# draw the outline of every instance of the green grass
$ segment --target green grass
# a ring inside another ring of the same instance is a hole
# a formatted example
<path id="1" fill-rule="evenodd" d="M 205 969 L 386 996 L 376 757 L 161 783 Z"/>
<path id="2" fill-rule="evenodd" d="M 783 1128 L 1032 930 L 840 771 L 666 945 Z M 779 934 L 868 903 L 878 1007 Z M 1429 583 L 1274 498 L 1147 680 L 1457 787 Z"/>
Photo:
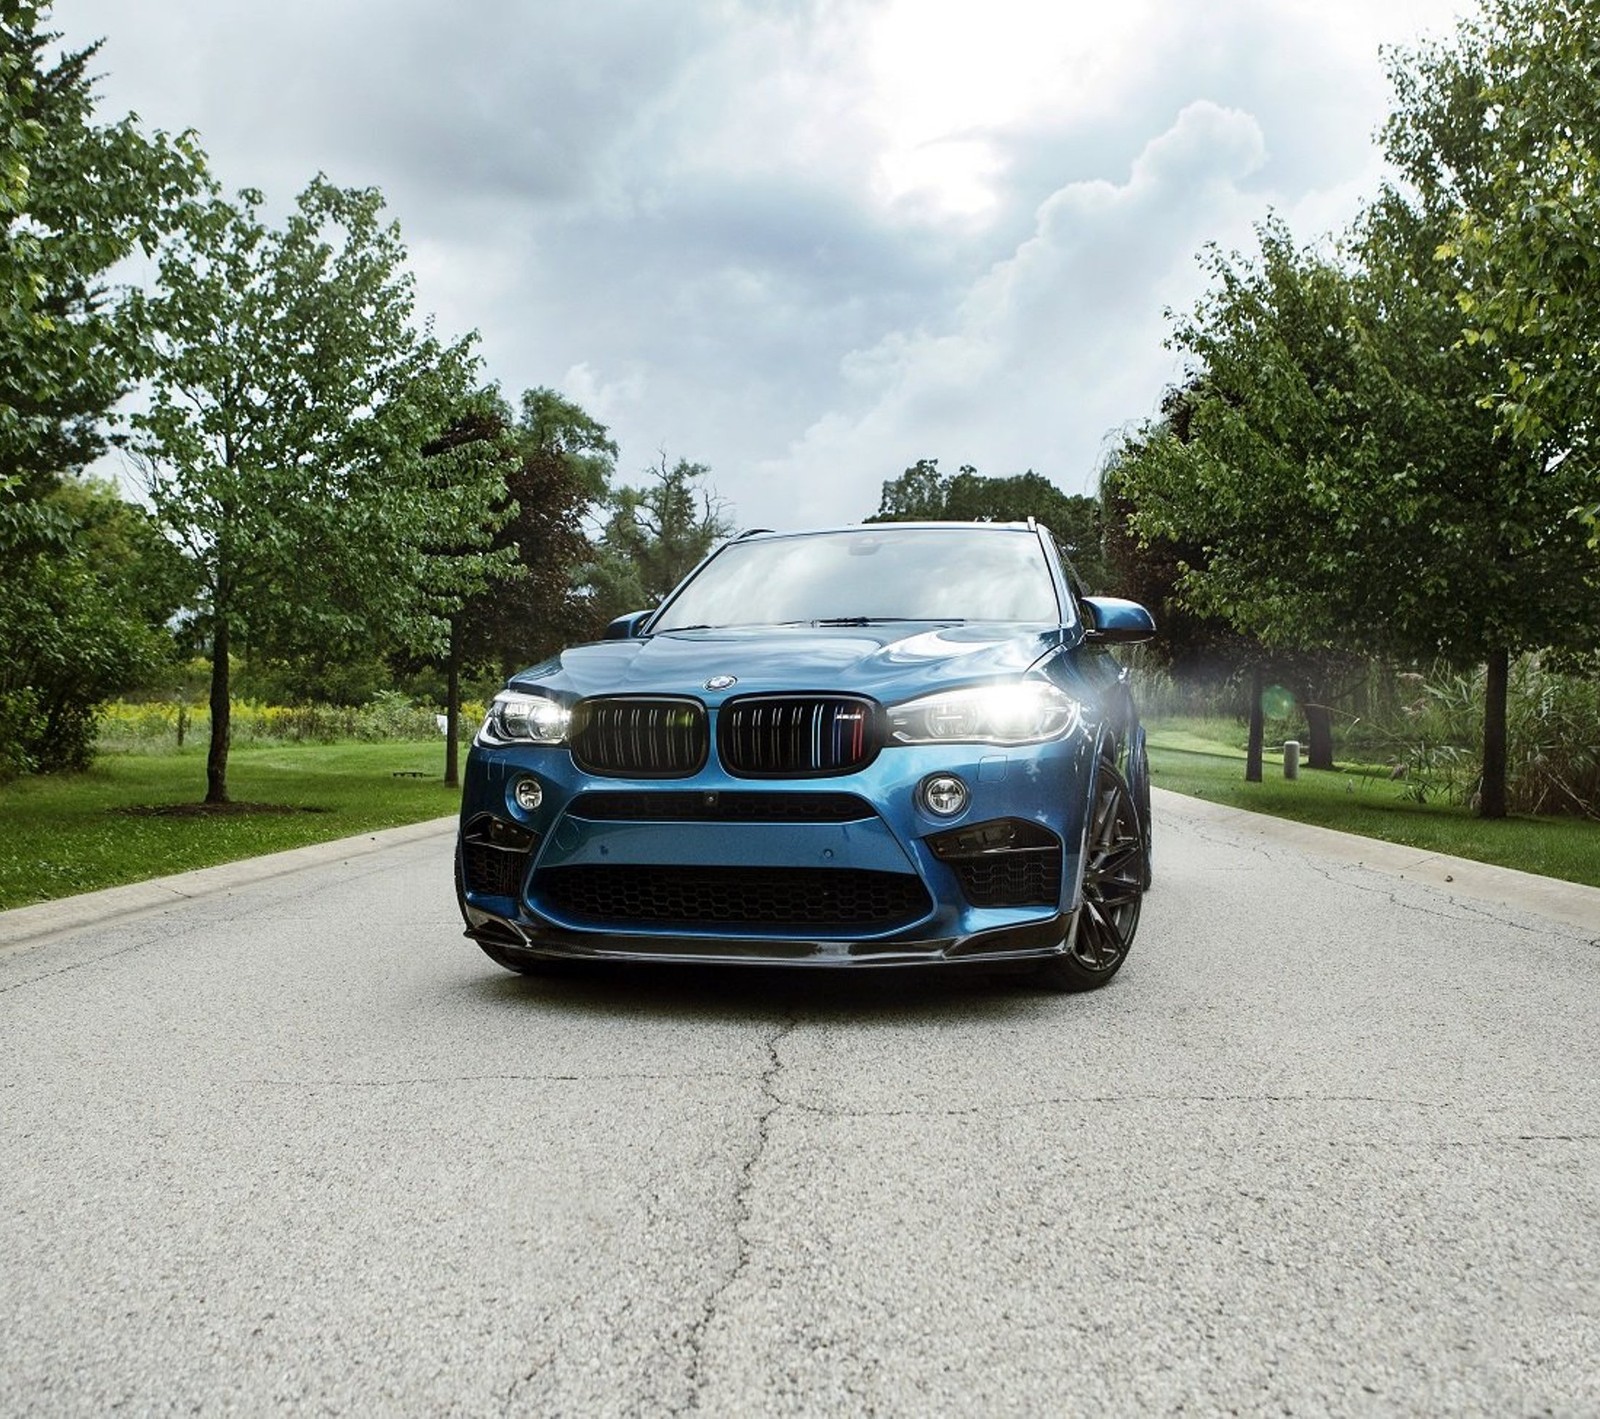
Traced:
<path id="1" fill-rule="evenodd" d="M 221 816 L 160 816 L 128 813 L 129 808 L 198 803 L 205 791 L 205 745 L 162 754 L 106 754 L 89 772 L 22 779 L 0 786 L 0 909 L 452 814 L 459 807 L 459 793 L 442 785 L 443 743 L 353 743 L 236 747 L 229 758 L 229 794 L 237 802 L 283 805 L 299 811 Z"/>
<path id="2" fill-rule="evenodd" d="M 1388 779 L 1386 770 L 1345 764 L 1334 771 L 1312 771 L 1302 766 L 1299 779 L 1287 782 L 1282 776 L 1281 745 L 1268 746 L 1261 784 L 1244 783 L 1243 729 L 1208 722 L 1167 720 L 1149 726 L 1152 781 L 1158 787 L 1228 805 L 1404 845 L 1600 887 L 1600 824 L 1585 819 L 1517 816 L 1494 822 L 1478 819 L 1468 808 L 1437 802 L 1418 803 L 1408 798 L 1408 784 Z"/>

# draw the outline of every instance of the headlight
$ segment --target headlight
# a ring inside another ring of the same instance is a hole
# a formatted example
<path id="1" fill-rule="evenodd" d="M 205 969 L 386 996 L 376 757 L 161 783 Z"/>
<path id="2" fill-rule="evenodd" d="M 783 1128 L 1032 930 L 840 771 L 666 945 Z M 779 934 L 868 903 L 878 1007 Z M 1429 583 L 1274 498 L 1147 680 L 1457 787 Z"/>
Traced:
<path id="1" fill-rule="evenodd" d="M 894 743 L 913 744 L 960 742 L 1017 745 L 1043 742 L 1073 733 L 1084 722 L 1081 704 L 1045 680 L 1028 680 L 957 690 L 914 700 L 889 709 L 890 738 Z"/>
<path id="2" fill-rule="evenodd" d="M 545 745 L 559 745 L 566 741 L 571 716 L 570 707 L 545 696 L 512 691 L 504 691 L 497 695 L 490 706 L 479 734 L 479 741 L 488 744 L 530 743 Z"/>

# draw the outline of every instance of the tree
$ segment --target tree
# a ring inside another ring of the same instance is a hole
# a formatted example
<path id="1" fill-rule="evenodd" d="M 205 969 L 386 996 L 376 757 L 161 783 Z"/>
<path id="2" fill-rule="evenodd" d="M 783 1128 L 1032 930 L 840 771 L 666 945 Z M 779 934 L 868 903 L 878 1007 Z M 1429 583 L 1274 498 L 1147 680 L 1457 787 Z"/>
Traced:
<path id="1" fill-rule="evenodd" d="M 1433 252 L 1429 217 L 1391 189 L 1371 209 L 1338 260 L 1299 250 L 1277 223 L 1261 229 L 1261 258 L 1252 264 L 1212 254 L 1213 289 L 1175 329 L 1174 340 L 1192 362 L 1194 392 L 1187 442 L 1154 430 L 1122 468 L 1139 535 L 1196 543 L 1205 559 L 1183 567 L 1181 586 L 1189 603 L 1280 650 L 1344 648 L 1490 665 L 1480 812 L 1495 817 L 1505 813 L 1505 688 L 1508 657 L 1523 649 L 1568 643 L 1594 621 L 1596 589 L 1564 491 L 1541 459 L 1509 438 L 1481 397 L 1487 375 L 1482 349 L 1453 340 L 1456 307 Z"/>
<path id="2" fill-rule="evenodd" d="M 984 477 L 967 464 L 952 478 L 940 473 L 935 459 L 921 459 L 895 480 L 884 482 L 878 512 L 866 519 L 867 523 L 932 520 L 990 521 L 1024 521 L 1030 516 L 1049 529 L 1086 587 L 1104 588 L 1108 571 L 1103 555 L 1101 510 L 1096 499 L 1080 495 L 1068 495 L 1033 470 L 1006 478 Z"/>
<path id="3" fill-rule="evenodd" d="M 1454 39 L 1396 56 L 1391 67 L 1398 103 L 1384 132 L 1388 153 L 1417 193 L 1420 207 L 1440 222 L 1438 256 L 1454 283 L 1468 343 L 1483 343 L 1495 351 L 1498 377 L 1486 394 L 1506 427 L 1535 449 L 1556 445 L 1594 470 L 1600 383 L 1600 92 L 1600 62 L 1592 7 L 1569 0 L 1482 0 L 1477 13 L 1460 21 Z M 1600 499 L 1600 487 L 1590 483 L 1590 499 Z"/>
<path id="4" fill-rule="evenodd" d="M 504 490 L 510 516 L 495 535 L 494 545 L 511 550 L 517 572 L 470 600 L 460 613 L 467 659 L 491 664 L 505 676 L 591 631 L 592 611 L 576 582 L 594 550 L 584 532 L 584 519 L 590 508 L 606 499 L 617 450 L 606 429 L 575 403 L 543 386 L 523 393 L 517 417 L 505 426 L 513 453 Z"/>
<path id="5" fill-rule="evenodd" d="M 481 557 L 455 554 L 488 541 L 498 492 L 491 449 L 466 444 L 432 460 L 423 451 L 471 399 L 476 372 L 468 338 L 447 346 L 413 325 L 414 295 L 397 226 L 382 222 L 382 197 L 375 189 L 340 189 L 320 177 L 307 186 L 282 229 L 270 229 L 260 217 L 261 193 L 245 190 L 235 205 L 218 197 L 203 206 L 160 256 L 160 290 L 141 311 L 156 336 L 158 359 L 149 410 L 134 417 L 146 489 L 158 518 L 194 561 L 201 587 L 196 613 L 211 643 L 210 727 L 206 803 L 227 802 L 230 656 L 235 643 L 290 652 L 307 646 L 442 645 L 446 608 L 479 586 L 491 569 Z"/>
<path id="6" fill-rule="evenodd" d="M 707 466 L 681 459 L 669 467 L 664 452 L 649 472 L 655 481 L 641 489 L 625 485 L 612 495 L 608 516 L 599 537 L 596 557 L 585 572 L 598 626 L 616 615 L 657 605 L 733 528 L 718 495 L 698 482 L 709 474 Z"/>
<path id="7" fill-rule="evenodd" d="M 104 419 L 129 384 L 139 347 L 124 301 L 108 281 L 112 268 L 137 249 L 149 254 L 205 181 L 203 161 L 190 136 L 144 135 L 130 116 L 110 126 L 93 123 L 93 91 L 87 68 L 99 46 L 74 51 L 47 65 L 44 52 L 60 36 L 39 29 L 50 6 L 28 0 L 0 0 L 0 476 L 19 482 L 24 493 L 45 493 L 59 475 L 86 466 L 104 447 Z"/>
<path id="8" fill-rule="evenodd" d="M 92 758 L 96 707 L 103 701 L 144 681 L 172 660 L 173 643 L 163 626 L 187 594 L 186 568 L 143 510 L 129 503 L 109 484 L 68 478 L 33 505 L 38 514 L 31 538 L 11 538 L 3 562 L 7 591 L 0 604 L 0 774 L 86 768 Z"/>
<path id="9" fill-rule="evenodd" d="M 491 663 L 503 676 L 589 631 L 590 611 L 576 585 L 577 573 L 593 550 L 584 533 L 583 516 L 592 503 L 605 495 L 617 450 L 604 427 L 555 391 L 543 387 L 524 392 L 518 417 L 496 396 L 475 417 L 459 421 L 440 444 L 492 440 L 501 450 L 502 487 L 496 506 L 500 520 L 489 545 L 507 559 L 495 578 L 452 610 L 446 661 L 446 783 L 455 785 L 459 777 L 457 737 L 461 674 L 466 665 Z"/>
<path id="10" fill-rule="evenodd" d="M 109 283 L 112 267 L 135 250 L 149 251 L 204 182 L 203 161 L 188 136 L 144 135 L 131 117 L 107 126 L 93 122 L 94 97 L 87 69 L 96 48 L 72 52 L 49 64 L 45 51 L 59 36 L 42 31 L 48 4 L 0 0 L 0 772 L 82 765 L 91 754 L 93 705 L 120 689 L 162 639 L 141 617 L 140 580 L 123 578 L 118 562 L 101 560 L 108 528 L 135 525 L 103 488 L 79 487 L 70 479 L 104 448 L 107 418 L 137 369 L 140 342 L 123 294 Z"/>

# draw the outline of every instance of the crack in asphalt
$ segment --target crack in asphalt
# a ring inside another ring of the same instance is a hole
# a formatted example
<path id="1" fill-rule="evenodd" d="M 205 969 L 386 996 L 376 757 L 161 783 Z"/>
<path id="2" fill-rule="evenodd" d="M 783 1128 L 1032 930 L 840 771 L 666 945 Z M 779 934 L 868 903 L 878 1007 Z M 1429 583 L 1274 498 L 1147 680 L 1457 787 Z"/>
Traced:
<path id="1" fill-rule="evenodd" d="M 1393 908 L 1445 921 L 1480 921 L 1512 928 L 1529 934 L 1552 935 L 1590 945 L 1600 945 L 1600 938 L 1589 938 L 1562 922 L 1541 918 L 1537 925 L 1521 920 L 1490 904 L 1457 896 L 1447 886 L 1399 873 L 1400 879 L 1443 896 L 1459 915 L 1413 901 L 1401 900 L 1398 889 L 1379 882 L 1362 882 L 1356 874 L 1371 876 L 1384 875 L 1360 862 L 1326 865 L 1302 849 L 1282 847 L 1234 833 L 1208 831 L 1206 825 L 1189 823 L 1176 831 L 1187 831 L 1211 846 L 1240 848 L 1263 857 L 1276 864 L 1290 862 L 1307 869 L 1333 885 L 1384 898 Z"/>
<path id="2" fill-rule="evenodd" d="M 741 1165 L 733 1199 L 735 1214 L 734 1231 L 737 1247 L 734 1265 L 706 1299 L 703 1309 L 686 1339 L 689 1358 L 689 1393 L 685 1405 L 673 1413 L 693 1412 L 699 1409 L 706 1333 L 717 1316 L 723 1298 L 749 1268 L 754 1251 L 746 1230 L 752 1214 L 751 1199 L 756 1171 L 764 1155 L 769 1139 L 770 1124 L 774 1115 L 785 1103 L 775 1084 L 783 1068 L 779 1045 L 800 1026 L 798 1013 L 792 1010 L 785 1022 L 770 1033 L 765 1042 L 767 1060 L 758 1081 L 763 1106 L 757 1120 L 755 1142 Z"/>
<path id="3" fill-rule="evenodd" d="M 559 1347 L 550 1347 L 534 1365 L 524 1373 L 514 1376 L 500 1401 L 500 1412 L 503 1419 L 510 1415 L 518 1390 L 523 1386 L 531 1383 L 555 1362 L 559 1354 Z M 540 1317 L 536 1330 L 542 1330 L 549 1323 L 550 1315 L 546 1313 Z"/>

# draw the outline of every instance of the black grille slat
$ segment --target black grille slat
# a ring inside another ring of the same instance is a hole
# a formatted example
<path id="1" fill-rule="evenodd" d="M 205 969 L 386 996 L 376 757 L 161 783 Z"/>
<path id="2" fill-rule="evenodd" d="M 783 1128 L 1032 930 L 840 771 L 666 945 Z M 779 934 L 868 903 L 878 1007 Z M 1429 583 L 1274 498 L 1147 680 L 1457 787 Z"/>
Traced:
<path id="1" fill-rule="evenodd" d="M 582 701 L 575 707 L 570 741 L 574 760 L 582 770 L 598 775 L 650 777 L 686 777 L 695 773 L 705 764 L 709 738 L 705 710 L 698 701 L 684 698 L 605 698 Z"/>
<path id="2" fill-rule="evenodd" d="M 876 706 L 870 701 L 852 696 L 822 695 L 750 696 L 728 702 L 718 714 L 718 751 L 728 772 L 745 777 L 815 776 L 848 773 L 865 766 L 876 755 L 879 739 Z"/>
<path id="3" fill-rule="evenodd" d="M 848 794 L 743 791 L 709 792 L 679 790 L 640 792 L 618 791 L 590 792 L 578 795 L 567 807 L 568 815 L 590 821 L 693 822 L 819 822 L 834 823 L 860 821 L 876 816 L 872 807 L 861 798 Z"/>
<path id="4" fill-rule="evenodd" d="M 541 906 L 561 917 L 590 926 L 622 931 L 634 927 L 734 928 L 795 933 L 847 930 L 882 931 L 920 919 L 931 903 L 920 880 L 911 875 L 857 870 L 582 865 L 549 869 L 535 876 L 535 894 Z"/>

